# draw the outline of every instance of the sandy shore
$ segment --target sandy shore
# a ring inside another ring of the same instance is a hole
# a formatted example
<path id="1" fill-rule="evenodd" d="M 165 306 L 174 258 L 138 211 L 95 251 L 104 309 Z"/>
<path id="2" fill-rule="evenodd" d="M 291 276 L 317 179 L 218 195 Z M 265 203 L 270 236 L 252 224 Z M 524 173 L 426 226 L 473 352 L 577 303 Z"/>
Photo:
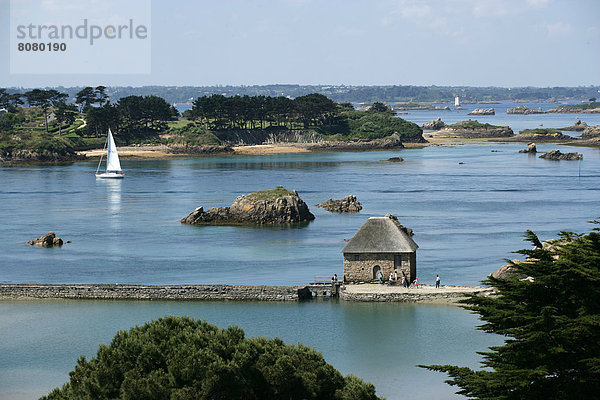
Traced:
<path id="1" fill-rule="evenodd" d="M 237 146 L 233 147 L 234 154 L 239 155 L 263 155 L 270 154 L 293 153 L 306 153 L 311 151 L 307 149 L 307 144 L 288 143 L 290 144 L 277 144 L 259 145 Z"/>
<path id="2" fill-rule="evenodd" d="M 120 158 L 141 158 L 145 159 L 174 157 L 181 156 L 180 154 L 174 154 L 167 152 L 167 147 L 163 145 L 145 145 L 141 146 L 127 146 L 118 148 L 118 153 Z M 95 150 L 90 150 L 78 152 L 78 154 L 84 155 L 88 158 L 99 158 L 102 156 L 106 157 L 106 150 L 102 149 L 93 149 Z"/>

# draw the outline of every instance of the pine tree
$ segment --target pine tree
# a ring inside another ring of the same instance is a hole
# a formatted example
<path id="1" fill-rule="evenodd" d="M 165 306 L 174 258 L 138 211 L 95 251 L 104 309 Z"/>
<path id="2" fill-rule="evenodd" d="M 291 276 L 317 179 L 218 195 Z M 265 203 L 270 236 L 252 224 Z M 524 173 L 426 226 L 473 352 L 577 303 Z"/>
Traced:
<path id="1" fill-rule="evenodd" d="M 57 388 L 40 400 L 118 399 L 127 400 L 238 400 L 384 400 L 376 396 L 374 386 L 352 375 L 344 377 L 332 366 L 326 363 L 321 354 L 309 347 L 301 345 L 286 345 L 281 339 L 246 338 L 242 329 L 235 327 L 220 329 L 208 323 L 186 317 L 169 316 L 126 331 L 119 331 L 109 346 L 101 345 L 96 356 L 88 361 L 82 356 L 70 374 L 70 379 L 61 389 Z"/>
<path id="2" fill-rule="evenodd" d="M 542 244 L 533 232 L 527 231 L 523 237 L 535 247 L 517 252 L 528 257 L 525 262 L 511 262 L 514 271 L 509 279 L 497 279 L 490 277 L 483 283 L 497 288 L 497 295 L 489 297 L 473 296 L 463 301 L 464 307 L 479 314 L 485 323 L 478 329 L 508 337 L 503 346 L 491 347 L 489 352 L 482 352 L 484 371 L 449 365 L 420 366 L 428 369 L 447 373 L 451 378 L 447 383 L 460 388 L 458 393 L 475 399 L 600 399 L 600 233 L 596 228 L 585 236 L 562 231 L 559 239 Z"/>

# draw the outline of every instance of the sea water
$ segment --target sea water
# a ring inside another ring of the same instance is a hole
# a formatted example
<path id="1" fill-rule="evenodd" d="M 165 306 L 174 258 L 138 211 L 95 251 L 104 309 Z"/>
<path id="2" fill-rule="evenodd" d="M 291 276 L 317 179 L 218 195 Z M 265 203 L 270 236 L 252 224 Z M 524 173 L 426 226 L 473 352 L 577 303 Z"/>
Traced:
<path id="1" fill-rule="evenodd" d="M 389 399 L 443 399 L 460 398 L 453 394 L 456 389 L 444 384 L 445 375 L 415 367 L 419 364 L 455 364 L 477 368 L 479 359 L 476 352 L 501 343 L 501 338 L 475 330 L 477 317 L 457 307 L 438 305 L 348 303 L 333 301 L 294 303 L 225 302 L 71 301 L 0 301 L 0 400 L 19 400 L 34 399 L 65 383 L 79 356 L 84 354 L 88 359 L 96 353 L 100 343 L 108 344 L 117 331 L 168 315 L 185 315 L 206 320 L 223 328 L 233 324 L 243 327 L 247 336 L 281 337 L 288 344 L 304 343 L 321 351 L 325 359 L 345 375 L 351 373 L 375 384 L 378 394 Z"/>
<path id="2" fill-rule="evenodd" d="M 415 232 L 419 281 L 432 284 L 437 273 L 445 284 L 477 284 L 490 272 L 517 255 L 510 252 L 528 246 L 520 237 L 526 228 L 536 231 L 542 239 L 553 238 L 561 229 L 584 233 L 592 228 L 587 222 L 600 216 L 600 153 L 598 149 L 545 144 L 537 146 L 541 152 L 553 149 L 583 152 L 583 161 L 550 161 L 517 152 L 524 144 L 487 144 L 432 147 L 397 151 L 182 158 L 163 160 L 122 160 L 126 178 L 120 182 L 94 179 L 95 162 L 79 162 L 67 165 L 0 167 L 0 281 L 7 283 L 137 283 L 148 284 L 213 283 L 285 285 L 305 284 L 316 276 L 342 275 L 341 248 L 368 217 L 392 213 Z M 446 363 L 476 367 L 481 359 L 475 352 L 500 343 L 502 338 L 476 331 L 477 317 L 453 306 L 390 304 L 346 304 L 333 301 L 285 304 L 280 303 L 57 301 L 1 301 L 0 306 L 0 399 L 33 399 L 66 382 L 79 354 L 93 356 L 99 343 L 108 343 L 117 330 L 170 314 L 194 316 L 224 327 L 237 323 L 251 336 L 263 335 L 314 346 L 341 372 L 355 374 L 376 384 L 379 394 L 391 399 L 455 398 L 454 389 L 442 383 L 446 376 L 416 368 L 415 364 Z M 197 207 L 228 206 L 236 196 L 277 185 L 297 190 L 317 218 L 309 224 L 295 227 L 203 227 L 182 225 L 177 221 Z M 359 214 L 333 214 L 312 206 L 331 197 L 340 198 L 348 194 L 355 194 L 365 207 Z M 70 243 L 55 249 L 30 247 L 25 242 L 52 230 Z M 570 125 L 574 115 L 565 115 L 558 125 Z M 398 155 L 406 160 L 400 164 L 384 161 Z"/>
<path id="3" fill-rule="evenodd" d="M 306 284 L 316 276 L 342 275 L 342 248 L 368 217 L 395 214 L 401 223 L 413 229 L 418 246 L 417 269 L 421 283 L 433 283 L 437 273 L 445 284 L 478 284 L 488 273 L 502 265 L 511 252 L 529 245 L 520 238 L 525 229 L 533 229 L 545 240 L 562 230 L 581 232 L 591 229 L 587 221 L 599 217 L 600 152 L 595 148 L 581 148 L 547 144 L 537 146 L 541 150 L 580 151 L 584 156 L 582 161 L 551 161 L 517 152 L 524 144 L 485 144 L 377 152 L 293 154 L 191 158 L 145 161 L 124 160 L 125 180 L 96 180 L 94 162 L 79 162 L 68 165 L 0 168 L 1 238 L 0 283 L 39 283 L 240 284 L 291 285 Z M 317 218 L 305 226 L 287 227 L 189 226 L 178 221 L 197 207 L 229 206 L 237 196 L 278 185 L 297 190 Z M 354 193 L 365 208 L 358 214 L 336 214 L 314 207 L 318 202 Z M 70 243 L 55 249 L 32 247 L 24 243 L 51 230 Z M 406 161 L 399 163 L 384 161 L 393 156 L 401 156 Z"/>

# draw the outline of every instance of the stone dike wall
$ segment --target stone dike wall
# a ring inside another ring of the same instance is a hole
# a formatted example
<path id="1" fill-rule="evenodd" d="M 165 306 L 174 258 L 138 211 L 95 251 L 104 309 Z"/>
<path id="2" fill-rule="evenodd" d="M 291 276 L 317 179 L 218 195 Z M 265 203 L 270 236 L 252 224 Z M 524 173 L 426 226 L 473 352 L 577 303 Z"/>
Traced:
<path id="1" fill-rule="evenodd" d="M 0 284 L 0 299 L 63 299 L 86 300 L 150 300 L 173 301 L 297 301 L 312 299 L 313 286 L 254 286 L 232 285 L 168 285 L 164 286 L 142 285 L 96 284 Z M 473 288 L 467 292 L 440 291 L 436 292 L 420 289 L 398 292 L 372 292 L 350 293 L 342 286 L 339 296 L 342 301 L 359 302 L 395 302 L 418 303 L 454 303 L 470 294 L 493 295 L 493 288 Z M 331 285 L 318 287 L 331 290 Z"/>
<path id="2" fill-rule="evenodd" d="M 297 301 L 311 295 L 304 286 L 251 286 L 217 285 L 175 285 L 161 286 L 139 285 L 96 284 L 3 284 L 0 287 L 0 298 L 17 299 L 29 298 L 46 299 L 96 299 L 119 300 L 193 300 L 216 301 L 222 300 L 239 301 Z"/>

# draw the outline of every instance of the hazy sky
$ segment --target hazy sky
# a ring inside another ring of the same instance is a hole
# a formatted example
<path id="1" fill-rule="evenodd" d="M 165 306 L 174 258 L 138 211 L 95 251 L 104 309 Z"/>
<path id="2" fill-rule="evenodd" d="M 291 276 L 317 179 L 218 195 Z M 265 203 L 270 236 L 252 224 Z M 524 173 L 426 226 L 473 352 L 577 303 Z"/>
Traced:
<path id="1" fill-rule="evenodd" d="M 10 67 L 10 0 L 0 0 L 0 86 L 112 85 L 127 86 L 156 85 L 244 85 L 286 83 L 309 84 L 388 85 L 545 86 L 600 85 L 600 0 L 373 0 L 214 0 L 210 1 L 152 0 L 150 29 L 151 51 L 150 74 L 10 74 Z M 93 17 L 98 0 L 73 0 L 76 4 L 89 3 L 89 12 Z M 65 0 L 43 0 L 44 7 L 55 5 Z M 104 62 L 111 63 L 110 53 Z"/>

